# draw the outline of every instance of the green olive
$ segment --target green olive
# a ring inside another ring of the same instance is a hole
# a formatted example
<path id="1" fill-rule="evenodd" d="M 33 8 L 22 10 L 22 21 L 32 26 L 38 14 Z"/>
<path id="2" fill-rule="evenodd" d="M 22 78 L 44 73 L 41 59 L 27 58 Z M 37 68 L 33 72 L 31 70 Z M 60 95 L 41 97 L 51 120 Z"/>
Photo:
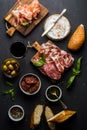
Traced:
<path id="1" fill-rule="evenodd" d="M 7 71 L 8 69 L 6 65 L 3 65 L 2 67 L 3 71 Z"/>
<path id="2" fill-rule="evenodd" d="M 17 74 L 15 70 L 14 69 L 11 73 L 11 76 L 15 76 Z"/>
<path id="3" fill-rule="evenodd" d="M 8 67 L 10 70 L 14 70 L 14 68 L 12 64 L 9 64 Z"/>
<path id="4" fill-rule="evenodd" d="M 14 59 L 12 59 L 11 62 L 13 64 L 17 63 L 18 62 Z"/>
<path id="5" fill-rule="evenodd" d="M 8 65 L 11 63 L 9 59 L 8 62 L 7 60 L 5 64 Z"/>
<path id="6" fill-rule="evenodd" d="M 14 66 L 16 67 L 14 68 L 19 68 L 19 64 L 16 63 Z"/>

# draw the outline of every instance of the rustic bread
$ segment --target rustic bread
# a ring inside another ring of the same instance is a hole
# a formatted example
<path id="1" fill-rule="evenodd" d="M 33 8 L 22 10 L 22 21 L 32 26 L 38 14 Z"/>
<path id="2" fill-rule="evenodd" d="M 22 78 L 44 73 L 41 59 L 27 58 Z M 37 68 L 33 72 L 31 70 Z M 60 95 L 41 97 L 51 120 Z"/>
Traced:
<path id="1" fill-rule="evenodd" d="M 73 50 L 71 51 L 75 51 L 79 50 L 84 43 L 85 39 L 85 28 L 83 24 L 80 24 L 76 29 L 72 35 L 68 43 L 68 49 Z"/>
<path id="2" fill-rule="evenodd" d="M 31 116 L 30 124 L 30 128 L 33 129 L 40 124 L 41 118 L 43 111 L 44 106 L 39 104 L 35 107 L 35 108 Z"/>
<path id="3" fill-rule="evenodd" d="M 54 115 L 50 107 L 46 106 L 45 109 L 45 113 L 46 121 L 52 117 L 54 116 Z M 55 123 L 51 122 L 47 122 L 48 125 L 51 130 L 55 130 L 56 128 L 55 127 Z"/>
<path id="4" fill-rule="evenodd" d="M 75 114 L 76 112 L 77 111 L 68 110 L 64 110 L 55 115 L 51 118 L 46 121 L 50 122 L 54 122 L 61 123 L 65 121 Z"/>

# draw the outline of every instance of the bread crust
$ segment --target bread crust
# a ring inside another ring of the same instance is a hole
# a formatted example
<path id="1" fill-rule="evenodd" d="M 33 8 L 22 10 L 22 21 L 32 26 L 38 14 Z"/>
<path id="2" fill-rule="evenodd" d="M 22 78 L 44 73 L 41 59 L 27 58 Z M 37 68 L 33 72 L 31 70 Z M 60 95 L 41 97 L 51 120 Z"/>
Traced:
<path id="1" fill-rule="evenodd" d="M 71 117 L 75 114 L 76 114 L 76 111 L 68 110 L 64 110 L 55 115 L 51 118 L 46 121 L 50 122 L 54 122 L 61 123 L 65 121 Z"/>
<path id="2" fill-rule="evenodd" d="M 39 125 L 41 121 L 41 117 L 43 113 L 43 110 L 44 106 L 40 104 L 36 105 L 36 106 L 33 111 L 31 115 L 30 124 L 30 128 L 33 130 Z M 38 120 L 37 118 L 38 116 Z M 36 117 L 35 118 L 35 116 L 36 116 Z"/>
<path id="3" fill-rule="evenodd" d="M 33 129 L 35 129 L 34 120 L 34 111 L 31 116 L 30 124 L 30 128 Z"/>
<path id="4" fill-rule="evenodd" d="M 82 24 L 78 26 L 72 35 L 68 43 L 68 49 L 73 50 L 71 51 L 75 51 L 79 50 L 84 43 L 85 41 L 85 29 L 83 24 Z"/>

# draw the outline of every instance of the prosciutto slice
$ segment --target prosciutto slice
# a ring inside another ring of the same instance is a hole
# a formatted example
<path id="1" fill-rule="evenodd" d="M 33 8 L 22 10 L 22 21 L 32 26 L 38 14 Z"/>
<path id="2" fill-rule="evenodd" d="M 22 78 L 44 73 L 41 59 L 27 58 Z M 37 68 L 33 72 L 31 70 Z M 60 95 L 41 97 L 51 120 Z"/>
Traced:
<path id="1" fill-rule="evenodd" d="M 22 24 L 26 22 L 31 23 L 33 19 L 36 19 L 38 14 L 40 13 L 40 4 L 38 0 L 34 0 L 29 4 L 25 4 L 23 3 L 19 0 L 18 1 L 18 7 L 14 10 L 12 10 L 12 14 L 14 18 L 13 19 L 11 24 L 14 26 L 17 26 L 18 24 Z"/>
<path id="2" fill-rule="evenodd" d="M 47 42 L 42 44 L 41 47 L 40 53 L 44 53 L 46 58 L 46 62 L 43 66 L 39 67 L 39 70 L 45 75 L 54 80 L 59 80 L 61 78 L 62 74 L 65 70 L 67 68 L 71 67 L 74 61 L 74 59 L 71 54 L 66 52 L 67 51 L 62 50 L 57 46 L 50 41 Z M 35 57 L 34 62 L 37 61 L 39 61 L 40 57 L 38 59 L 36 58 Z"/>

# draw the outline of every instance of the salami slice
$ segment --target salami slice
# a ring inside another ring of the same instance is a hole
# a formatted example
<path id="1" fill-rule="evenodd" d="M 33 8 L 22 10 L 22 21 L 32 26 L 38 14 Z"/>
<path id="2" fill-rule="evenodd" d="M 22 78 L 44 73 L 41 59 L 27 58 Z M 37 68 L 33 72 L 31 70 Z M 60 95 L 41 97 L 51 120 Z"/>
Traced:
<path id="1" fill-rule="evenodd" d="M 41 46 L 41 49 L 39 53 L 43 53 L 45 54 L 46 62 L 43 66 L 39 67 L 39 70 L 45 75 L 51 78 L 51 79 L 58 80 L 60 79 L 62 74 L 65 70 L 67 68 L 71 67 L 74 61 L 74 59 L 70 53 L 68 53 L 65 51 L 61 49 L 50 41 L 49 41 L 45 43 L 44 42 Z M 38 60 L 37 58 L 36 60 Z"/>
<path id="2" fill-rule="evenodd" d="M 46 75 L 52 79 L 59 80 L 61 78 L 61 74 L 57 69 L 54 63 L 54 62 L 51 61 L 51 62 L 45 64 L 41 67 L 38 69 L 40 69 L 42 73 Z"/>
<path id="3" fill-rule="evenodd" d="M 63 62 L 64 60 L 63 64 L 65 68 L 68 68 L 73 64 L 74 60 L 74 58 L 70 55 L 72 54 L 67 53 L 64 55 L 60 57 L 63 59 Z"/>

